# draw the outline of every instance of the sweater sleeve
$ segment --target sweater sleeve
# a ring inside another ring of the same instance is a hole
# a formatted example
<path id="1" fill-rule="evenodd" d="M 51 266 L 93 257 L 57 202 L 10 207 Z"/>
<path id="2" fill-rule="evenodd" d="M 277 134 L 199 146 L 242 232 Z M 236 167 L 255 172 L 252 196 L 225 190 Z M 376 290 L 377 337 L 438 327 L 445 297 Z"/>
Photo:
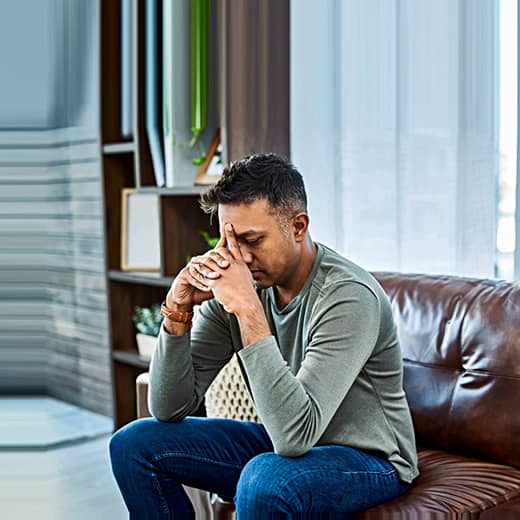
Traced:
<path id="1" fill-rule="evenodd" d="M 283 357 L 273 336 L 262 338 L 239 352 L 248 377 L 252 393 L 258 413 L 271 438 L 276 453 L 287 456 L 298 456 L 303 454 L 317 443 L 374 349 L 379 333 L 380 316 L 379 301 L 371 290 L 359 283 L 341 283 L 323 296 L 313 310 L 304 358 L 297 373 L 293 374 Z"/>
<path id="2" fill-rule="evenodd" d="M 203 400 L 205 392 L 220 370 L 231 358 L 234 352 L 229 327 L 229 321 L 225 312 L 214 299 L 203 303 L 194 322 L 192 329 L 189 333 L 179 336 L 169 335 L 162 325 L 157 340 L 157 344 L 150 365 L 150 378 L 148 398 L 148 406 L 153 416 L 159 420 L 169 422 L 176 422 L 195 412 Z"/>

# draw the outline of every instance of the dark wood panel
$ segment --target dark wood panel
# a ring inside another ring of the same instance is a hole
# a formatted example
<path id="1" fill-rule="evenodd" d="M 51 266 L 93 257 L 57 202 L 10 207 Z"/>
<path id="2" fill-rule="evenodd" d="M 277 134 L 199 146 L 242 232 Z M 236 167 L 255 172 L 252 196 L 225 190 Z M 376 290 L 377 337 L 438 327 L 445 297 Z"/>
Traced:
<path id="1" fill-rule="evenodd" d="M 290 0 L 228 0 L 219 4 L 224 27 L 223 58 L 224 105 L 223 110 L 224 118 L 223 127 L 227 144 L 228 160 L 234 160 L 253 153 L 273 152 L 289 157 L 290 151 L 290 104 L 289 91 L 290 71 L 289 67 L 290 55 Z"/>
<path id="2" fill-rule="evenodd" d="M 137 418 L 136 378 L 139 374 L 145 372 L 147 369 L 135 367 L 126 363 L 114 360 L 113 364 L 114 386 L 114 402 L 116 405 L 114 421 L 116 429 L 121 427 Z"/>
<path id="3" fill-rule="evenodd" d="M 121 62 L 121 47 L 120 26 L 121 20 L 120 1 L 104 1 L 100 2 L 101 14 L 101 95 L 101 115 L 102 143 L 109 143 L 121 140 L 120 130 L 121 112 L 120 108 Z"/>
<path id="4" fill-rule="evenodd" d="M 198 255 L 210 249 L 200 232 L 203 230 L 208 232 L 210 236 L 219 236 L 217 217 L 212 218 L 214 222 L 210 222 L 210 217 L 200 209 L 198 198 L 190 196 L 161 197 L 161 231 L 163 276 L 175 276 L 186 264 L 187 257 Z"/>

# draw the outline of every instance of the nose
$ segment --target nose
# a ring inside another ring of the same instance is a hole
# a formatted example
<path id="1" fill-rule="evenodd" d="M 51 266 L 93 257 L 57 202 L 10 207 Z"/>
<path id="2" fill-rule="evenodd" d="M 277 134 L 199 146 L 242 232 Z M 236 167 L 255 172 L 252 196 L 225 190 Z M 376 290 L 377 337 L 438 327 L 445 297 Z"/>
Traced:
<path id="1" fill-rule="evenodd" d="M 240 247 L 242 256 L 246 264 L 251 264 L 253 260 L 253 255 L 249 252 L 245 246 L 241 245 Z"/>

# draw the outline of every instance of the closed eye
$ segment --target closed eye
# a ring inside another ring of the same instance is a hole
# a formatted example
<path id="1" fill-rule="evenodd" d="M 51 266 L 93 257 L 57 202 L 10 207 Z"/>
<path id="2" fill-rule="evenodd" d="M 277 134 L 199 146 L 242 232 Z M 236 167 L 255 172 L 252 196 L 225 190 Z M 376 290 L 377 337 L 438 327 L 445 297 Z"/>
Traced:
<path id="1" fill-rule="evenodd" d="M 261 238 L 255 238 L 257 239 L 253 239 L 245 240 L 244 238 L 244 243 L 249 246 L 253 246 L 258 244 L 260 242 Z"/>

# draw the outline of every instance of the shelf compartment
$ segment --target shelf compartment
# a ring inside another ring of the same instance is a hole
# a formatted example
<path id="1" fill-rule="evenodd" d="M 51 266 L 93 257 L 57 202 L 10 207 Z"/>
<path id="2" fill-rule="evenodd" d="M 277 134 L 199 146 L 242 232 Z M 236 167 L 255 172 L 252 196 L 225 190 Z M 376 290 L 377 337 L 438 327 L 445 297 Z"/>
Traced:
<path id="1" fill-rule="evenodd" d="M 186 265 L 187 257 L 202 254 L 210 248 L 199 232 L 205 230 L 212 238 L 219 235 L 218 219 L 214 217 L 210 223 L 210 216 L 204 213 L 199 206 L 198 198 L 191 196 L 178 196 L 176 197 L 161 197 L 161 253 L 162 277 L 175 276 Z"/>
<path id="2" fill-rule="evenodd" d="M 150 361 L 140 355 L 125 351 L 118 350 L 114 350 L 112 354 L 113 359 L 118 362 L 126 364 L 134 367 L 141 368 L 148 370 Z"/>
<path id="3" fill-rule="evenodd" d="M 101 39 L 100 46 L 101 52 L 100 56 L 101 64 L 101 119 L 102 143 L 118 142 L 125 140 L 121 134 L 121 58 L 121 1 L 114 1 L 100 2 L 101 16 Z"/>
<path id="4" fill-rule="evenodd" d="M 107 263 L 108 269 L 119 269 L 121 266 L 121 224 L 122 214 L 121 193 L 124 188 L 131 188 L 135 187 L 134 165 L 134 157 L 132 153 L 121 153 L 123 154 L 104 155 L 103 159 L 104 181 L 105 213 Z"/>
<path id="5" fill-rule="evenodd" d="M 132 271 L 109 270 L 109 277 L 110 280 L 135 284 L 158 286 L 168 288 L 171 286 L 173 279 L 168 277 L 163 277 L 158 273 L 151 273 Z"/>
<path id="6" fill-rule="evenodd" d="M 128 280 L 122 281 L 109 279 L 110 321 L 112 328 L 112 347 L 113 351 L 124 351 L 137 355 L 138 350 L 137 348 L 136 335 L 137 331 L 132 319 L 136 306 L 143 307 L 149 307 L 155 304 L 159 304 L 165 299 L 168 289 L 163 286 L 151 285 L 147 283 L 128 283 Z"/>

